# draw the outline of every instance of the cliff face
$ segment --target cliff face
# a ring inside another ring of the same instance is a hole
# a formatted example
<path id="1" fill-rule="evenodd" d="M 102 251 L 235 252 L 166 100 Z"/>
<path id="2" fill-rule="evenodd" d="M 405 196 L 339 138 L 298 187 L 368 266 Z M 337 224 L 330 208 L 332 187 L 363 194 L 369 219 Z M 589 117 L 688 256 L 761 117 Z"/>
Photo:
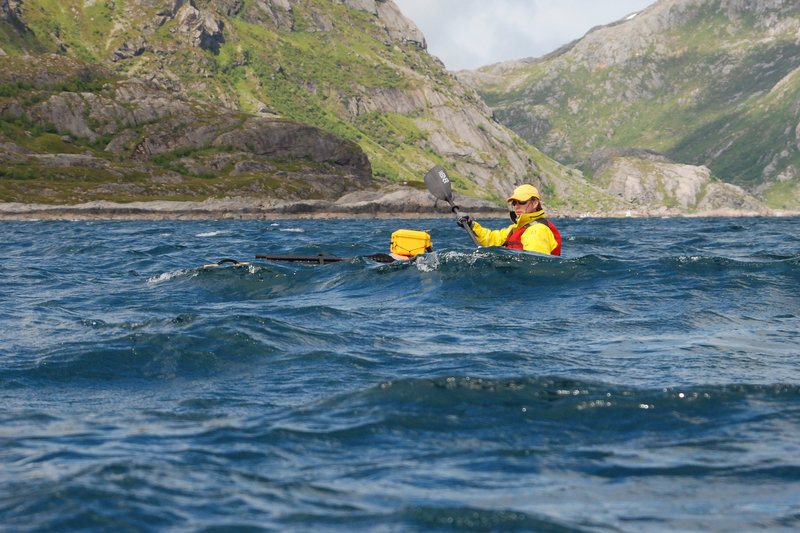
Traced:
<path id="1" fill-rule="evenodd" d="M 625 147 L 655 150 L 678 162 L 708 167 L 721 180 L 741 186 L 777 208 L 800 207 L 800 156 L 798 131 L 800 112 L 800 4 L 794 0 L 660 0 L 648 8 L 611 25 L 591 30 L 586 36 L 545 57 L 495 65 L 472 72 L 458 73 L 458 77 L 476 87 L 502 122 L 555 159 L 580 166 L 595 151 L 604 147 Z"/>

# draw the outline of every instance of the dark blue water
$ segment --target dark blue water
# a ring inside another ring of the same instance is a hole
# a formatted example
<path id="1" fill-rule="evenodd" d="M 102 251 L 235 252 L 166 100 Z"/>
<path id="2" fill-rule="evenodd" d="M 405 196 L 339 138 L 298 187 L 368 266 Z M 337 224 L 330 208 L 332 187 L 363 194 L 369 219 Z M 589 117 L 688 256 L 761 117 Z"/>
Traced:
<path id="1" fill-rule="evenodd" d="M 557 221 L 564 238 L 564 260 L 473 247 L 453 220 L 341 221 L 1 222 L 0 278 L 0 531 L 795 531 L 800 522 L 800 218 L 714 219 L 574 219 Z M 437 252 L 408 263 L 379 264 L 362 259 L 322 266 L 257 261 L 256 253 L 331 253 L 348 257 L 387 251 L 393 229 L 429 230 Z M 202 265 L 228 257 L 252 262 L 245 266 L 204 269 Z"/>

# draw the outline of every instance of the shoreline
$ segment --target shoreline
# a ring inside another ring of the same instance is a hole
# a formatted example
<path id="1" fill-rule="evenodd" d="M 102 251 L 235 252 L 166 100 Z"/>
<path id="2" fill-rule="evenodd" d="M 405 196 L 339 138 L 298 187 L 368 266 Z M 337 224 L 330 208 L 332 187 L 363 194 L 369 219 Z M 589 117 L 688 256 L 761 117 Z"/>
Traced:
<path id="1" fill-rule="evenodd" d="M 105 201 L 94 201 L 80 204 L 64 205 L 9 203 L 0 203 L 0 220 L 244 220 L 267 219 L 413 219 L 454 217 L 449 207 L 442 201 L 435 206 L 432 197 L 420 194 L 413 197 L 406 195 L 394 198 L 381 197 L 335 202 L 322 200 L 291 201 L 266 199 L 236 198 L 210 199 L 200 202 L 161 201 L 120 203 Z M 658 218 L 741 217 L 785 217 L 800 216 L 800 211 L 775 211 L 757 212 L 728 209 L 711 210 L 700 213 L 684 213 L 671 209 L 659 208 L 652 210 L 622 210 L 599 213 L 548 208 L 545 203 L 545 211 L 550 218 Z M 455 199 L 461 210 L 476 218 L 506 218 L 508 211 L 485 200 L 462 196 Z"/>
<path id="2" fill-rule="evenodd" d="M 341 203 L 319 200 L 296 201 L 239 199 L 226 198 L 194 202 L 162 201 L 119 203 L 99 201 L 68 205 L 0 203 L 0 220 L 244 220 L 267 219 L 345 219 L 444 218 L 454 216 L 448 207 L 442 202 L 434 209 L 432 199 L 422 204 L 417 202 L 401 203 L 390 203 L 365 201 L 356 203 Z M 463 209 L 476 216 L 490 217 L 505 216 L 505 210 L 479 202 L 463 202 Z"/>

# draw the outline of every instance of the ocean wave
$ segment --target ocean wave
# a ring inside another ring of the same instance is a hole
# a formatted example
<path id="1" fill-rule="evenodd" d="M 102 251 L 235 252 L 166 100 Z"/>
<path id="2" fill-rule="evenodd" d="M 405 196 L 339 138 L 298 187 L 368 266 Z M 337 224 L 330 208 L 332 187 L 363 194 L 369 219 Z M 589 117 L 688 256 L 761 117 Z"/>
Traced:
<path id="1" fill-rule="evenodd" d="M 354 256 L 341 263 L 321 265 L 299 262 L 280 262 L 253 260 L 235 266 L 225 265 L 207 272 L 198 267 L 167 272 L 148 277 L 148 283 L 159 283 L 186 276 L 200 276 L 203 281 L 213 280 L 228 285 L 235 280 L 245 283 L 256 280 L 269 285 L 269 280 L 289 276 L 293 278 L 293 286 L 299 290 L 315 291 L 339 283 L 357 283 L 386 280 L 386 275 L 398 273 L 409 267 L 421 274 L 439 274 L 443 283 L 451 284 L 465 281 L 469 284 L 492 282 L 500 286 L 513 284 L 520 278 L 550 286 L 580 282 L 594 283 L 600 280 L 611 280 L 651 274 L 660 278 L 665 271 L 673 271 L 677 274 L 708 275 L 719 276 L 722 271 L 732 277 L 744 272 L 751 272 L 794 277 L 800 275 L 800 260 L 794 257 L 768 260 L 744 260 L 711 256 L 669 256 L 652 259 L 624 258 L 610 255 L 590 254 L 565 259 L 537 254 L 521 254 L 499 249 L 481 249 L 472 251 L 449 251 L 429 253 L 406 262 L 401 260 L 391 264 L 377 263 L 364 256 Z M 360 271 L 365 269 L 369 275 L 363 277 Z M 300 285 L 308 283 L 304 290 Z M 266 288 L 273 295 L 274 290 Z"/>
<path id="2" fill-rule="evenodd" d="M 32 530 L 80 524 L 83 529 L 110 523 L 128 527 L 141 522 L 160 527 L 243 527 L 252 520 L 275 530 L 340 529 L 346 531 L 400 526 L 411 529 L 550 530 L 644 527 L 656 516 L 658 523 L 672 530 L 687 519 L 706 526 L 706 513 L 726 528 L 763 522 L 763 513 L 736 505 L 726 519 L 716 515 L 725 505 L 712 500 L 706 511 L 694 508 L 697 495 L 711 489 L 725 501 L 769 501 L 772 519 L 791 522 L 792 498 L 785 484 L 793 482 L 797 469 L 791 450 L 797 448 L 791 433 L 773 429 L 798 424 L 799 386 L 735 384 L 684 388 L 633 388 L 605 382 L 550 376 L 496 379 L 460 375 L 431 378 L 398 378 L 296 405 L 268 404 L 257 395 L 218 394 L 207 388 L 175 391 L 172 404 L 142 398 L 129 421 L 130 405 L 112 406 L 110 398 L 86 420 L 44 420 L 49 433 L 59 429 L 65 433 L 34 439 L 24 431 L 7 444 L 25 457 L 9 465 L 15 476 L 4 483 L 11 495 L 1 509 L 9 524 Z M 683 509 L 675 518 L 664 517 L 660 504 Z M 29 412 L 19 418 L 28 432 L 34 419 Z M 656 497 L 642 499 L 642 487 Z M 49 466 L 50 475 L 41 475 L 41 465 Z"/>
<path id="3" fill-rule="evenodd" d="M 502 380 L 455 376 L 432 379 L 403 379 L 385 382 L 361 391 L 339 395 L 308 406 L 295 413 L 293 427 L 298 431 L 302 427 L 314 432 L 374 432 L 378 428 L 404 427 L 408 430 L 450 430 L 455 432 L 478 430 L 473 421 L 493 420 L 492 427 L 499 432 L 515 427 L 520 431 L 529 424 L 556 424 L 569 429 L 568 434 L 596 435 L 592 440 L 604 435 L 608 443 L 637 436 L 649 441 L 648 430 L 660 435 L 671 433 L 670 441 L 706 438 L 704 426 L 709 429 L 722 424 L 734 427 L 746 426 L 756 418 L 766 425 L 766 419 L 790 424 L 776 408 L 791 404 L 796 406 L 796 422 L 800 422 L 800 387 L 786 384 L 764 385 L 716 385 L 654 389 L 638 389 L 616 385 L 554 377 L 538 377 Z"/>
<path id="4" fill-rule="evenodd" d="M 214 237 L 231 234 L 232 232 L 228 230 L 217 230 L 215 231 L 205 232 L 199 233 L 194 236 L 204 238 L 207 237 Z"/>
<path id="5" fill-rule="evenodd" d="M 272 363 L 291 364 L 291 373 L 314 364 L 320 369 L 330 367 L 332 359 L 364 365 L 372 361 L 368 351 L 353 350 L 354 345 L 370 346 L 372 340 L 366 333 L 347 329 L 350 321 L 369 318 L 358 311 L 317 305 L 313 309 L 319 325 L 304 324 L 302 318 L 308 311 L 289 304 L 274 312 L 282 318 L 251 314 L 229 314 L 221 307 L 219 316 L 191 312 L 158 318 L 134 315 L 131 320 L 115 321 L 86 318 L 78 320 L 84 334 L 78 336 L 72 327 L 68 343 L 58 338 L 39 341 L 38 356 L 19 359 L 16 365 L 5 365 L 0 376 L 12 381 L 33 380 L 68 383 L 73 380 L 93 380 L 97 384 L 108 381 L 131 379 L 157 380 L 198 378 L 204 376 L 234 375 L 249 371 L 266 372 Z M 345 329 L 329 326 L 329 322 L 343 324 Z"/>
<path id="6" fill-rule="evenodd" d="M 648 410 L 658 407 L 669 410 L 675 407 L 706 402 L 710 405 L 721 405 L 757 396 L 765 400 L 771 398 L 783 400 L 789 399 L 800 402 L 800 384 L 738 384 L 651 388 L 623 387 L 617 384 L 579 380 L 557 377 L 546 377 L 512 378 L 504 380 L 464 376 L 449 376 L 432 379 L 402 379 L 385 382 L 360 392 L 341 398 L 336 398 L 330 401 L 362 400 L 373 395 L 382 397 L 382 401 L 403 401 L 413 399 L 414 403 L 437 403 L 443 396 L 452 400 L 453 396 L 476 397 L 485 396 L 506 403 L 533 399 L 547 404 L 553 401 L 564 401 L 579 410 L 591 407 L 593 401 L 597 400 L 596 407 L 610 407 L 616 405 Z"/>
<path id="7" fill-rule="evenodd" d="M 117 529 L 196 530 L 263 528 L 277 531 L 428 530 L 794 530 L 796 526 L 800 392 L 798 388 L 798 219 L 764 219 L 754 232 L 750 220 L 630 220 L 558 221 L 565 239 L 565 256 L 559 259 L 497 249 L 474 249 L 454 221 L 188 221 L 64 223 L 9 223 L 0 286 L 2 324 L 0 439 L 6 460 L 1 474 L 3 527 L 24 531 Z M 408 262 L 380 264 L 365 256 L 386 249 L 396 227 L 429 228 L 437 250 Z M 349 260 L 324 266 L 255 260 L 256 252 L 332 254 Z M 203 267 L 227 256 L 250 264 Z"/>
<path id="8" fill-rule="evenodd" d="M 161 273 L 147 278 L 146 283 L 157 284 L 169 281 L 177 278 L 192 277 L 198 276 L 199 270 L 195 269 L 180 269 L 174 271 Z"/>
<path id="9" fill-rule="evenodd" d="M 387 517 L 373 517 L 375 523 L 390 526 L 398 523 L 415 530 L 430 531 L 503 531 L 507 532 L 522 531 L 534 531 L 558 533 L 589 531 L 601 524 L 584 523 L 578 524 L 549 517 L 542 513 L 529 513 L 520 511 L 487 509 L 479 506 L 471 507 L 461 507 L 422 505 L 424 506 L 410 506 Z"/>

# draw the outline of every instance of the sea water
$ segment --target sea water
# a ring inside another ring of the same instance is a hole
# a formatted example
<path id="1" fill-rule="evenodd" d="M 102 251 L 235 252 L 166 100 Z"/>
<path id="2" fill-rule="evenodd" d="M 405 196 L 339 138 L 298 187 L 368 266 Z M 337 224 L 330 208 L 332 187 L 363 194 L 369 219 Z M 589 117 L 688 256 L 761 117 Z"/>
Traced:
<path id="1" fill-rule="evenodd" d="M 796 531 L 800 523 L 800 218 L 555 219 L 565 240 L 562 260 L 497 249 L 477 249 L 453 220 L 67 221 L 0 221 L 0 531 L 116 531 Z M 409 262 L 375 263 L 362 256 L 386 251 L 396 228 L 429 231 L 436 251 Z M 331 254 L 352 259 L 324 266 L 255 260 L 261 254 Z M 203 267 L 229 257 L 249 264 Z M 498 229 L 508 220 L 481 220 Z"/>

